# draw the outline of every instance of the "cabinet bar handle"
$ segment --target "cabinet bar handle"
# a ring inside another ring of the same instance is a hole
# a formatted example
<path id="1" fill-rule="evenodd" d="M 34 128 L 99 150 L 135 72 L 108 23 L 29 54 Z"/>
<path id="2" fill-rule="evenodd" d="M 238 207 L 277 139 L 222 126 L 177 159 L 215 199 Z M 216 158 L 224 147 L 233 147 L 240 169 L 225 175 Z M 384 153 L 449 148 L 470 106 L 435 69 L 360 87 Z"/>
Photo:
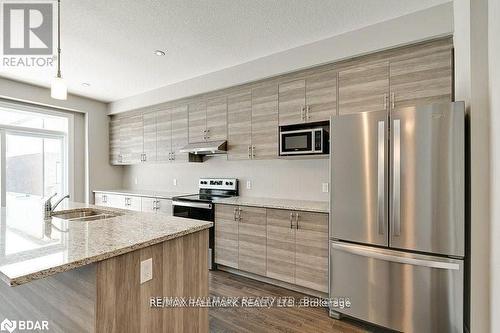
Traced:
<path id="1" fill-rule="evenodd" d="M 296 229 L 299 229 L 299 214 L 297 211 L 296 216 Z"/>
<path id="2" fill-rule="evenodd" d="M 237 210 L 239 209 L 235 208 L 234 209 L 234 214 L 233 218 L 235 222 L 237 218 L 237 216 L 236 218 Z"/>
<path id="3" fill-rule="evenodd" d="M 293 229 L 293 212 L 291 212 L 290 215 L 290 229 Z"/>
<path id="4" fill-rule="evenodd" d="M 395 92 L 392 92 L 391 95 L 391 108 L 394 109 L 395 109 Z"/>

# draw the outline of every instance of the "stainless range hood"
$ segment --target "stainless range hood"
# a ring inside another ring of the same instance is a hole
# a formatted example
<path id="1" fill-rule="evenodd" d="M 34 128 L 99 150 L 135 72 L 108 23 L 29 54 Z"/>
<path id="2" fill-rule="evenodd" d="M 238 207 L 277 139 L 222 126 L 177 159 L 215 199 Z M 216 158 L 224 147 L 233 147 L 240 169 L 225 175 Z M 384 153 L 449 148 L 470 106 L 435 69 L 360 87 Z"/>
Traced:
<path id="1" fill-rule="evenodd" d="M 181 153 L 186 153 L 203 156 L 206 155 L 223 154 L 227 154 L 227 141 L 222 140 L 220 141 L 213 141 L 193 143 L 188 144 L 181 149 L 180 150 Z"/>

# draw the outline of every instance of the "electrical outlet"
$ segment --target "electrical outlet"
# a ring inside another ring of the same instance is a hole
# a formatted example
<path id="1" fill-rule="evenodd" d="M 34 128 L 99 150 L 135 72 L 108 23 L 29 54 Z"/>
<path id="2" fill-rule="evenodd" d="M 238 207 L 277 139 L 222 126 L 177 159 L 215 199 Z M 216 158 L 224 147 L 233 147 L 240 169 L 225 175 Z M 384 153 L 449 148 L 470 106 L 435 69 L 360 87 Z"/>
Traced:
<path id="1" fill-rule="evenodd" d="M 173 186 L 177 186 L 177 179 L 174 178 L 173 181 Z"/>
<path id="2" fill-rule="evenodd" d="M 138 183 L 138 179 L 136 176 L 134 179 L 134 184 L 137 185 Z"/>
<path id="3" fill-rule="evenodd" d="M 140 283 L 142 284 L 152 279 L 153 278 L 152 265 L 152 257 L 148 259 L 143 261 L 141 261 L 140 268 Z"/>
<path id="4" fill-rule="evenodd" d="M 250 180 L 247 180 L 246 184 L 246 188 L 249 189 L 253 188 L 252 187 L 252 184 Z"/>
<path id="5" fill-rule="evenodd" d="M 329 191 L 329 183 L 322 183 L 322 192 L 324 193 L 328 193 Z"/>

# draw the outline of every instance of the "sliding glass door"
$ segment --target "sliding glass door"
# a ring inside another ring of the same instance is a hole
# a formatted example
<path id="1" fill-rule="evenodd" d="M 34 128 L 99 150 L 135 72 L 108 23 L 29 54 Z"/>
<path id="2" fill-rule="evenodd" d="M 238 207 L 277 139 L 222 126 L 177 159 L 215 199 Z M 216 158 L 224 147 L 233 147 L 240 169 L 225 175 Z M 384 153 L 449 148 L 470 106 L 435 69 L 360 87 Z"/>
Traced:
<path id="1" fill-rule="evenodd" d="M 65 176 L 66 172 L 65 167 L 65 156 L 64 152 L 65 140 L 64 136 L 59 136 L 18 132 L 6 132 L 5 137 L 6 142 L 5 161 L 5 179 L 6 201 L 7 206 L 12 206 L 17 204 L 24 205 L 28 202 L 33 202 L 42 198 L 56 193 L 61 194 L 66 191 Z"/>

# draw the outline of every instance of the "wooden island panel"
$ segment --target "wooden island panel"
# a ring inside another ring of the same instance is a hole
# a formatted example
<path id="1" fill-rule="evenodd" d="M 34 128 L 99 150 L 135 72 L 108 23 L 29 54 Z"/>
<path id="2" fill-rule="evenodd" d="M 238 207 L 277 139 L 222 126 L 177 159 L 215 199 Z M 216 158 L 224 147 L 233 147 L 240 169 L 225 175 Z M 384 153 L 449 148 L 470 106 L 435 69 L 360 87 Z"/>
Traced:
<path id="1" fill-rule="evenodd" d="M 208 229 L 191 234 L 119 256 L 97 263 L 97 271 L 96 332 L 208 332 L 208 308 L 150 308 L 150 297 L 173 297 L 177 296 L 190 297 L 208 297 Z M 153 279 L 140 285 L 140 262 L 149 258 L 153 258 Z"/>

